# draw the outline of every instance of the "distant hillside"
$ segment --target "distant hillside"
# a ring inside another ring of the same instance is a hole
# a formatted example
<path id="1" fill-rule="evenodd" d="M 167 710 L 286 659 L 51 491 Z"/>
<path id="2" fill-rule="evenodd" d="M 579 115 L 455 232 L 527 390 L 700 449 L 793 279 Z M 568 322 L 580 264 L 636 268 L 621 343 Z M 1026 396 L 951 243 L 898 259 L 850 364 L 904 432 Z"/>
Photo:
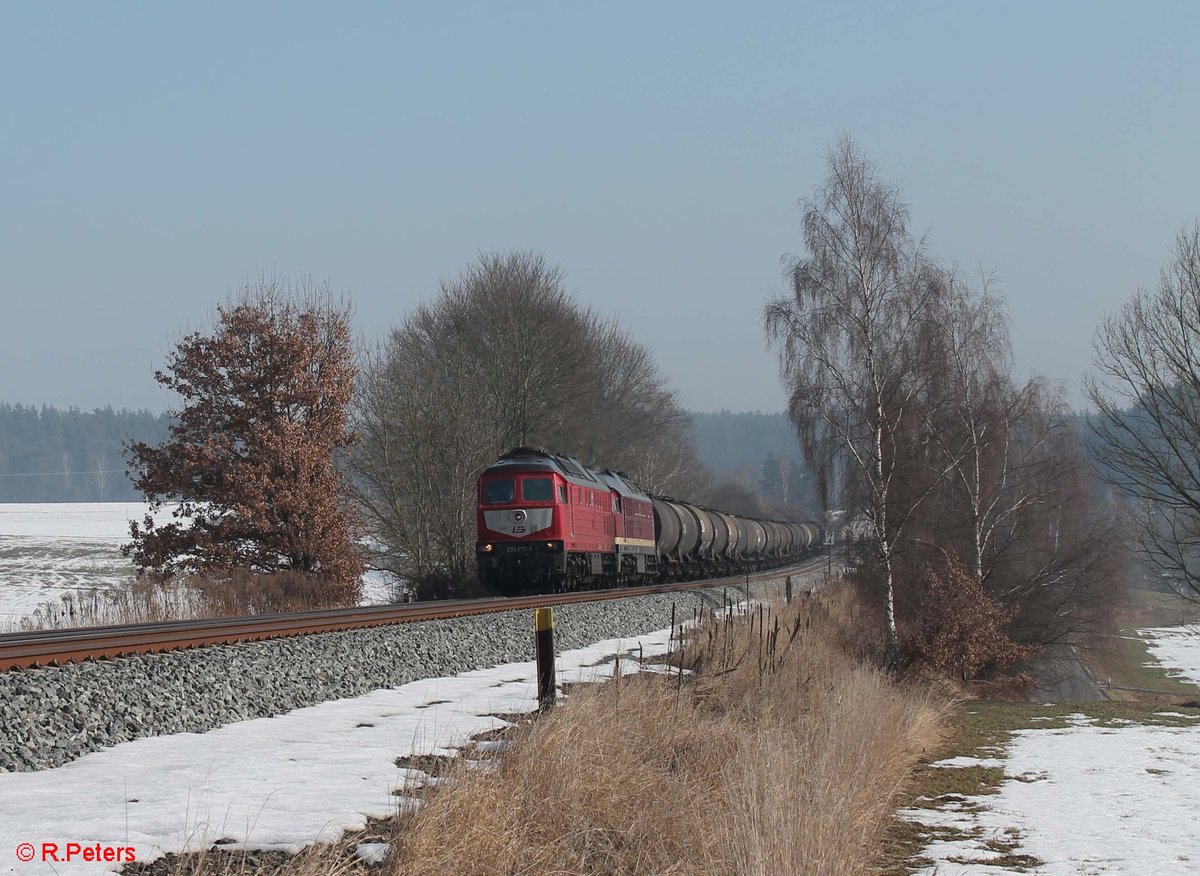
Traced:
<path id="1" fill-rule="evenodd" d="M 693 433 L 700 460 L 711 469 L 725 471 L 748 467 L 757 472 L 769 454 L 801 461 L 802 455 L 792 426 L 784 413 L 736 412 L 723 410 L 717 413 L 690 413 L 693 423 Z"/>
<path id="2" fill-rule="evenodd" d="M 762 514 L 777 515 L 813 514 L 822 507 L 813 472 L 806 466 L 791 423 L 784 413 L 734 412 L 724 410 L 717 413 L 691 413 L 694 440 L 700 460 L 715 474 L 710 501 L 717 507 L 753 516 Z"/>

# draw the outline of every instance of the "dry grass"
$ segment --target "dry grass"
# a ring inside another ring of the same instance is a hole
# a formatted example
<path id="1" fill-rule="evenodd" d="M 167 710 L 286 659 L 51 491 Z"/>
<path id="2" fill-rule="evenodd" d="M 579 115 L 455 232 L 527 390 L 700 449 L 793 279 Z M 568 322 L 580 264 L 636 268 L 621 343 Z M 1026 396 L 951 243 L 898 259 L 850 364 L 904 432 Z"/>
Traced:
<path id="1" fill-rule="evenodd" d="M 871 873 L 894 862 L 896 837 L 887 834 L 891 814 L 920 760 L 940 746 L 950 697 L 933 689 L 899 684 L 875 668 L 855 617 L 859 610 L 847 589 L 836 589 L 817 597 L 739 617 L 720 612 L 706 619 L 657 671 L 575 688 L 567 701 L 548 715 L 505 731 L 510 746 L 485 769 L 463 757 L 448 765 L 436 787 L 426 789 L 416 810 L 296 856 L 212 850 L 163 860 L 124 872 L 158 876 L 309 876 L 371 872 L 391 876 L 558 874 L 752 874 L 756 876 Z M 353 849 L 362 840 L 391 841 L 391 851 L 381 870 L 354 860 Z"/>
<path id="2" fill-rule="evenodd" d="M 161 583 L 131 578 L 114 587 L 81 589 L 65 594 L 58 599 L 44 601 L 34 610 L 33 614 L 18 621 L 16 628 L 23 631 L 42 629 L 63 629 L 188 619 L 206 616 L 196 592 L 181 582 Z"/>
<path id="3" fill-rule="evenodd" d="M 150 863 L 127 865 L 120 872 L 126 876 L 363 876 L 370 871 L 363 862 L 354 857 L 355 842 L 344 842 L 333 845 L 314 845 L 294 856 L 280 851 L 224 850 L 218 846 L 193 854 L 169 854 Z"/>
<path id="4" fill-rule="evenodd" d="M 41 604 L 30 617 L 20 619 L 18 630 L 63 629 L 124 624 L 241 616 L 329 607 L 322 582 L 312 576 L 295 573 L 258 574 L 238 571 L 218 579 L 197 576 L 163 582 L 147 578 L 131 578 L 112 588 L 80 590 Z"/>
<path id="5" fill-rule="evenodd" d="M 642 675 L 580 691 L 565 705 L 521 734 L 493 771 L 459 768 L 400 826 L 387 867 L 390 874 L 721 874 L 858 873 L 870 871 L 892 803 L 922 752 L 936 745 L 945 702 L 922 690 L 900 686 L 863 662 L 848 658 L 854 607 L 845 592 L 747 618 L 711 617 L 678 658 L 696 674 L 681 681 L 676 674 Z"/>

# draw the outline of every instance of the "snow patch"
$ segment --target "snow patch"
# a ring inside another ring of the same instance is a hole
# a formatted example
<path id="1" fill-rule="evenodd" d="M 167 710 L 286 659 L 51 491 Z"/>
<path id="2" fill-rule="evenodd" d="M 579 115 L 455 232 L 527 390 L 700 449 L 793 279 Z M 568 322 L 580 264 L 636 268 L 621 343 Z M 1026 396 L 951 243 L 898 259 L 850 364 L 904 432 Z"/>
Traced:
<path id="1" fill-rule="evenodd" d="M 1145 641 L 1150 652 L 1159 663 L 1167 667 L 1170 675 L 1200 685 L 1200 631 L 1197 627 L 1143 628 L 1138 631 Z"/>
<path id="2" fill-rule="evenodd" d="M 912 821 L 962 834 L 933 842 L 919 853 L 935 864 L 918 872 L 927 876 L 954 874 L 973 876 L 1011 875 L 1014 870 L 994 864 L 1004 854 L 1033 856 L 1043 862 L 1036 872 L 1050 876 L 1087 874 L 1188 874 L 1200 871 L 1200 824 L 1193 815 L 1200 807 L 1200 726 L 1147 725 L 1117 718 L 1098 725 L 1095 719 L 1078 713 L 1067 716 L 1065 729 L 1028 729 L 1013 734 L 1005 762 L 989 758 L 952 758 L 934 765 L 953 766 L 981 763 L 1003 765 L 1008 775 L 995 794 L 965 798 L 952 795 L 932 801 L 938 808 L 908 808 L 898 814 Z M 1200 680 L 1200 637 L 1183 628 L 1151 631 L 1151 649 L 1161 661 L 1192 680 Z M 1164 718 L 1200 718 L 1166 710 L 1155 714 Z M 1053 720 L 1049 715 L 1032 720 Z"/>
<path id="3" fill-rule="evenodd" d="M 1200 859 L 1200 826 L 1193 815 L 1200 805 L 1200 729 L 1138 725 L 1114 731 L 1080 725 L 1066 732 L 1031 730 L 1016 733 L 1006 766 L 1009 776 L 996 794 L 966 799 L 980 811 L 907 809 L 902 817 L 931 826 L 956 828 L 970 836 L 932 843 L 920 853 L 938 863 L 921 874 L 961 873 L 976 876 L 994 871 L 979 865 L 999 856 L 984 843 L 1012 842 L 1014 829 L 1020 836 L 1014 853 L 1032 855 L 1045 863 L 1037 872 L 1053 876 L 1073 874 L 1186 874 L 1196 872 Z M 973 862 L 949 869 L 951 859 Z"/>
<path id="4" fill-rule="evenodd" d="M 383 863 L 390 849 L 390 844 L 386 843 L 373 842 L 369 843 L 360 843 L 355 850 L 355 856 L 369 866 L 375 866 Z"/>
<path id="5" fill-rule="evenodd" d="M 274 717 L 236 723 L 202 734 L 189 733 L 140 739 L 90 754 L 61 767 L 40 772 L 0 774 L 0 856 L 29 840 L 136 846 L 138 861 L 152 860 L 169 851 L 199 850 L 224 837 L 234 841 L 224 848 L 274 849 L 293 852 L 313 842 L 337 840 L 344 831 L 362 829 L 368 817 L 385 817 L 419 804 L 404 792 L 437 781 L 420 770 L 396 767 L 399 756 L 456 755 L 475 735 L 510 726 L 501 716 L 531 712 L 536 706 L 536 665 L 531 661 L 418 681 L 354 698 L 325 703 Z M 563 685 L 612 678 L 615 663 L 601 658 L 620 653 L 621 674 L 638 672 L 638 661 L 628 653 L 631 645 L 649 659 L 669 652 L 670 629 L 635 637 L 609 640 L 558 655 L 558 676 Z M 34 861 L 21 874 L 78 874 L 104 871 L 104 865 L 76 862 L 44 865 Z M 496 752 L 502 746 L 485 742 L 474 747 Z"/>
<path id="6" fill-rule="evenodd" d="M 41 604 L 81 590 L 107 589 L 118 585 L 135 574 L 133 564 L 119 552 L 122 545 L 129 541 L 130 522 L 142 520 L 150 511 L 149 504 L 112 502 L 108 503 L 0 503 L 0 632 L 32 614 Z M 391 603 L 398 579 L 389 572 L 374 570 L 364 573 L 361 605 Z M 175 505 L 167 505 L 152 515 L 158 524 L 169 523 Z"/>

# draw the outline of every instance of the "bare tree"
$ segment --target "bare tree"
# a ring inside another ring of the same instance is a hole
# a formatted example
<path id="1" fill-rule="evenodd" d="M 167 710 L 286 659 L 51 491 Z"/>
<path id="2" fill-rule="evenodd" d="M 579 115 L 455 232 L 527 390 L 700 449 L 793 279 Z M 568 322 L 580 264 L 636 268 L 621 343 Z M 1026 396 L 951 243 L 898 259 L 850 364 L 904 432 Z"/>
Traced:
<path id="1" fill-rule="evenodd" d="M 1001 558 L 1022 535 L 1024 511 L 1053 502 L 1056 486 L 1068 467 L 1054 439 L 1063 426 L 1057 412 L 1062 403 L 1051 396 L 1043 380 L 1034 378 L 1019 386 L 1013 384 L 1007 321 L 1001 300 L 992 294 L 986 278 L 977 292 L 950 274 L 939 308 L 940 350 L 943 361 L 937 366 L 942 375 L 939 390 L 946 397 L 938 422 L 930 424 L 929 432 L 942 450 L 935 466 L 949 465 L 949 489 L 945 498 L 956 525 L 968 529 L 967 543 L 961 553 L 966 568 L 985 586 Z"/>
<path id="2" fill-rule="evenodd" d="M 1096 635 L 1113 633 L 1113 615 L 1128 577 L 1126 542 L 1122 532 L 1122 517 L 1112 501 L 1099 494 L 1093 472 L 1087 467 L 1079 437 L 1064 430 L 1052 439 L 1052 454 L 1060 471 L 1043 502 L 1025 508 L 1013 521 L 1019 532 L 1008 551 L 999 561 L 988 588 L 996 599 L 1019 610 L 1011 625 L 1014 636 L 1026 642 L 1045 645 L 1058 643 L 1086 647 L 1103 640 Z"/>
<path id="3" fill-rule="evenodd" d="M 92 465 L 96 478 L 96 483 L 100 501 L 105 501 L 107 496 L 107 488 L 109 480 L 108 476 L 110 472 L 107 468 L 107 461 L 103 453 L 98 453 L 93 456 L 93 461 Z"/>
<path id="4" fill-rule="evenodd" d="M 1178 235 L 1173 259 L 1162 271 L 1156 291 L 1139 290 L 1117 315 L 1108 316 L 1097 331 L 1094 343 L 1096 375 L 1088 379 L 1087 392 L 1098 413 L 1092 422 L 1096 440 L 1094 453 L 1103 477 L 1137 501 L 1141 553 L 1176 592 L 1194 599 L 1200 598 L 1200 227 L 1200 223 Z"/>
<path id="5" fill-rule="evenodd" d="M 912 515 L 933 488 L 902 489 L 897 477 L 929 440 L 920 427 L 926 376 L 916 365 L 934 306 L 942 290 L 939 276 L 908 229 L 909 212 L 898 189 L 881 181 L 875 168 L 845 136 L 827 156 L 828 179 L 810 200 L 802 201 L 804 239 L 809 257 L 793 259 L 786 267 L 793 295 L 769 303 L 764 314 L 768 338 L 779 350 L 782 373 L 790 392 L 789 410 L 809 462 L 840 456 L 862 490 L 858 505 L 868 524 L 883 573 L 887 650 L 893 658 L 898 648 L 894 588 L 894 556 Z"/>
<path id="6" fill-rule="evenodd" d="M 521 252 L 487 254 L 451 281 L 442 284 L 440 297 L 430 310 L 441 331 L 432 340 L 431 355 L 445 349 L 451 357 L 462 356 L 475 381 L 471 397 L 498 444 L 525 445 L 541 443 L 558 424 L 571 420 L 584 404 L 590 385 L 589 351 L 584 341 L 597 317 L 575 305 L 564 286 L 562 272 L 534 253 Z"/>
<path id="7" fill-rule="evenodd" d="M 434 587 L 466 577 L 473 561 L 466 542 L 474 522 L 465 492 L 470 486 L 470 474 L 492 447 L 492 438 L 478 427 L 478 406 L 473 402 L 477 389 L 470 364 L 437 345 L 442 328 L 429 308 L 421 308 L 402 328 L 394 331 L 384 346 L 367 354 L 357 393 L 354 423 L 362 441 L 348 460 L 352 489 L 368 528 L 376 543 L 375 564 L 404 578 Z"/>
<path id="8" fill-rule="evenodd" d="M 922 578 L 959 565 L 977 581 L 977 591 L 996 603 L 1010 619 L 1008 629 L 1014 639 L 1031 645 L 1086 644 L 1108 630 L 1124 567 L 1114 510 L 1103 501 L 1083 457 L 1079 436 L 1067 421 L 1061 394 L 1038 377 L 1020 384 L 1014 380 L 1005 311 L 986 278 L 975 288 L 956 273 L 946 272 L 920 367 L 929 369 L 925 403 L 929 410 L 925 429 L 938 449 L 924 458 L 928 473 L 906 471 L 901 486 L 916 496 L 931 483 L 936 487 L 909 528 L 909 541 L 921 545 L 904 564 L 901 587 L 915 590 L 903 595 L 904 617 L 922 629 Z"/>
<path id="9" fill-rule="evenodd" d="M 657 494 L 689 497 L 704 492 L 708 477 L 698 459 L 691 434 L 691 422 L 667 384 L 649 349 L 631 338 L 626 329 L 613 319 L 596 323 L 590 348 L 593 352 L 593 384 L 589 391 L 590 416 L 579 421 L 584 427 L 574 441 L 564 435 L 564 444 L 584 459 L 625 471 L 643 488 Z"/>
<path id="10" fill-rule="evenodd" d="M 515 252 L 484 256 L 457 277 L 443 284 L 438 299 L 417 308 L 368 359 L 360 385 L 354 426 L 363 440 L 349 462 L 359 503 L 379 546 L 377 564 L 417 583 L 425 596 L 459 591 L 470 578 L 474 560 L 475 483 L 480 470 L 511 446 L 542 446 L 609 467 L 622 468 L 648 488 L 668 492 L 695 482 L 699 467 L 687 436 L 688 422 L 647 351 L 618 324 L 576 304 L 564 287 L 561 272 L 533 253 Z"/>
<path id="11" fill-rule="evenodd" d="M 652 494 L 699 501 L 708 494 L 711 477 L 697 457 L 686 421 L 679 421 L 664 427 L 663 431 L 653 438 L 638 442 L 612 457 L 616 462 L 608 467 L 622 470 L 643 489 Z M 593 459 L 604 460 L 608 458 L 601 456 Z"/>

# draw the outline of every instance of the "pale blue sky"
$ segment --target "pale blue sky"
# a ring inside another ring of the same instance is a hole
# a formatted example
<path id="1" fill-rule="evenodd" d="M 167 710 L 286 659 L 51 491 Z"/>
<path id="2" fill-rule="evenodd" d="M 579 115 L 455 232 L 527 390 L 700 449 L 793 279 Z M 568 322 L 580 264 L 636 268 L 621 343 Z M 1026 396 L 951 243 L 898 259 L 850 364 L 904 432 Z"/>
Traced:
<path id="1" fill-rule="evenodd" d="M 328 279 L 354 294 L 361 332 L 376 336 L 482 250 L 533 247 L 563 267 L 580 299 L 617 313 L 653 350 L 687 407 L 780 410 L 784 397 L 759 327 L 762 302 L 781 289 L 780 257 L 801 248 L 796 201 L 821 180 L 823 150 L 845 130 L 906 191 L 916 226 L 941 258 L 993 271 L 1009 301 L 1018 364 L 1078 386 L 1097 319 L 1155 277 L 1178 228 L 1200 216 L 1200 9 L 1195 3 L 787 3 L 734 8 L 732 4 L 193 4 L 9 3 L 0 8 L 0 401 L 165 407 L 151 376 L 180 329 L 204 324 L 216 299 L 258 270 Z"/>

